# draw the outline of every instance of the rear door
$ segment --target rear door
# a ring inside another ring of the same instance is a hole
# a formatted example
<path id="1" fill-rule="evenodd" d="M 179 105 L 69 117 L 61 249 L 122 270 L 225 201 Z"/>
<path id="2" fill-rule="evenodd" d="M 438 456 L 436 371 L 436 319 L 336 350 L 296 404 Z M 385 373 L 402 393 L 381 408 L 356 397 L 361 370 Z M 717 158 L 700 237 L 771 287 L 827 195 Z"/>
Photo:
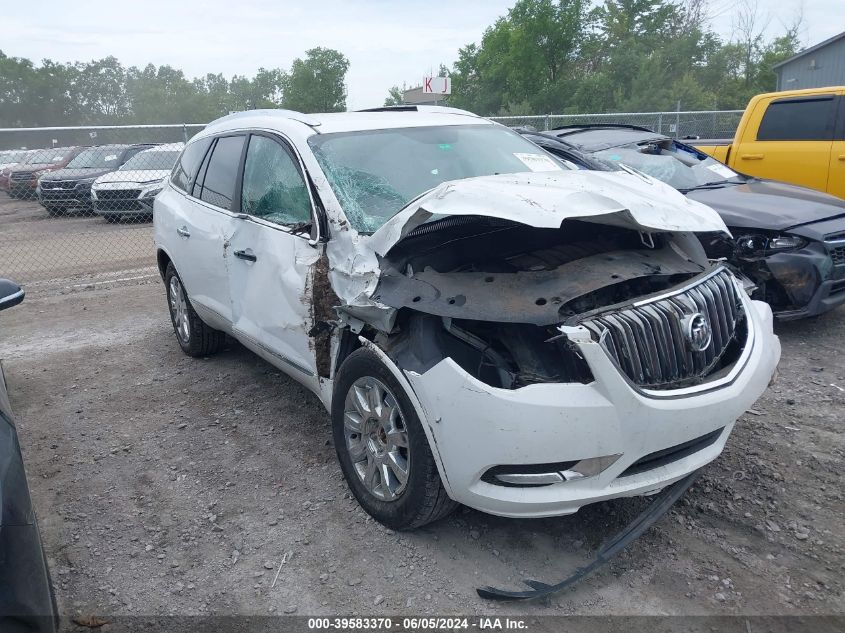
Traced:
<path id="1" fill-rule="evenodd" d="M 738 171 L 762 178 L 774 179 L 823 191 L 827 189 L 831 149 L 838 101 L 835 94 L 780 98 L 758 103 L 758 108 L 765 108 L 756 133 L 751 129 L 734 150 L 735 154 L 733 165 Z"/>
<path id="2" fill-rule="evenodd" d="M 845 198 L 845 90 L 838 95 L 838 109 L 836 129 L 830 159 L 830 166 L 827 191 L 833 195 Z"/>
<path id="3" fill-rule="evenodd" d="M 272 134 L 254 133 L 249 139 L 244 164 L 240 197 L 241 217 L 237 221 L 227 252 L 234 334 L 243 344 L 303 382 L 316 386 L 317 372 L 315 346 L 312 342 L 312 290 L 315 266 L 321 253 L 321 245 L 310 245 L 308 227 L 313 219 L 313 203 L 301 163 L 286 140 Z"/>
<path id="4" fill-rule="evenodd" d="M 190 299 L 199 315 L 211 326 L 226 330 L 232 323 L 231 303 L 229 298 L 226 247 L 234 229 L 235 218 L 233 209 L 236 198 L 235 192 L 246 136 L 235 134 L 216 138 L 206 152 L 195 178 L 186 184 L 188 191 L 181 195 L 172 226 L 167 228 L 174 233 L 168 238 L 176 241 L 171 256 Z M 179 178 L 178 170 L 173 177 Z"/>

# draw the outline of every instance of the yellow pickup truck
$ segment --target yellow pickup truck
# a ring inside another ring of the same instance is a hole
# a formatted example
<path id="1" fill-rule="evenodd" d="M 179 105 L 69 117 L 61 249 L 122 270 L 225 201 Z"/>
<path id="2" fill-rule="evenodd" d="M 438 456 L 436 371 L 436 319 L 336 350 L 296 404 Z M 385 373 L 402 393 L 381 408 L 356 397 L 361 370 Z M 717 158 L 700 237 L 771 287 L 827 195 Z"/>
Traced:
<path id="1" fill-rule="evenodd" d="M 845 198 L 845 86 L 841 86 L 760 94 L 751 99 L 741 119 L 733 140 L 697 140 L 693 142 L 695 147 L 744 174 L 801 185 Z"/>

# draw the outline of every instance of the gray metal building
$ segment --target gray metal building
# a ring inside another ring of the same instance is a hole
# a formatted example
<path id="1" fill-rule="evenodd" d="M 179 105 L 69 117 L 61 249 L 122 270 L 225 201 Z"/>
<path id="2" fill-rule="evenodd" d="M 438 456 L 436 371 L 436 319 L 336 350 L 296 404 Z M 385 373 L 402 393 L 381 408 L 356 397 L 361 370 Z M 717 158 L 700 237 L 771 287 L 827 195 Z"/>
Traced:
<path id="1" fill-rule="evenodd" d="M 808 48 L 773 67 L 777 75 L 777 91 L 845 85 L 845 31 L 814 46 Z"/>

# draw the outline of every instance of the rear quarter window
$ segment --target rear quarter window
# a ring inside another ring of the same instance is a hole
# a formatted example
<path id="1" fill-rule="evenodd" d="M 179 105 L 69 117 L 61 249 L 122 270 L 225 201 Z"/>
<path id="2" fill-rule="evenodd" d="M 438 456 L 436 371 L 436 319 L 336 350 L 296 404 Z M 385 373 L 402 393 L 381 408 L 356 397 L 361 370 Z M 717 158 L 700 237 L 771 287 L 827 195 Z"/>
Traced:
<path id="1" fill-rule="evenodd" d="M 188 144 L 174 166 L 171 176 L 171 184 L 180 189 L 187 192 L 192 181 L 213 139 L 211 138 L 205 138 Z"/>
<path id="2" fill-rule="evenodd" d="M 832 140 L 835 106 L 836 102 L 832 95 L 819 98 L 778 100 L 770 103 L 763 116 L 757 135 L 757 141 L 793 141 Z"/>

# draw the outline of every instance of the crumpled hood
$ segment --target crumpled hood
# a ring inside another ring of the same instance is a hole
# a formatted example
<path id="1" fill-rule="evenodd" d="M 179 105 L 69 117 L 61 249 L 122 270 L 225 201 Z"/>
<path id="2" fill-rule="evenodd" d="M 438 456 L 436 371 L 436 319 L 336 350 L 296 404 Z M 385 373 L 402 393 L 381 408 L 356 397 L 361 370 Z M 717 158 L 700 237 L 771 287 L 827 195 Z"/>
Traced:
<path id="1" fill-rule="evenodd" d="M 163 180 L 170 172 L 170 170 L 121 170 L 111 172 L 99 177 L 95 182 L 95 186 L 116 183 L 128 183 L 142 185 L 151 184 L 155 182 Z"/>
<path id="2" fill-rule="evenodd" d="M 714 208 L 729 226 L 775 230 L 783 230 L 793 227 L 845 215 L 845 200 L 814 190 L 785 183 L 765 180 L 754 180 L 740 185 L 730 185 L 716 189 L 691 191 L 686 195 Z"/>
<path id="3" fill-rule="evenodd" d="M 729 232 L 724 222 L 714 210 L 681 194 L 673 188 L 649 177 L 621 172 L 598 172 L 585 170 L 497 175 L 446 182 L 415 199 L 377 230 L 369 239 L 370 247 L 383 257 L 409 232 L 434 216 L 474 215 L 510 220 L 540 228 L 559 228 L 565 219 L 577 218 L 644 231 L 694 232 Z"/>

